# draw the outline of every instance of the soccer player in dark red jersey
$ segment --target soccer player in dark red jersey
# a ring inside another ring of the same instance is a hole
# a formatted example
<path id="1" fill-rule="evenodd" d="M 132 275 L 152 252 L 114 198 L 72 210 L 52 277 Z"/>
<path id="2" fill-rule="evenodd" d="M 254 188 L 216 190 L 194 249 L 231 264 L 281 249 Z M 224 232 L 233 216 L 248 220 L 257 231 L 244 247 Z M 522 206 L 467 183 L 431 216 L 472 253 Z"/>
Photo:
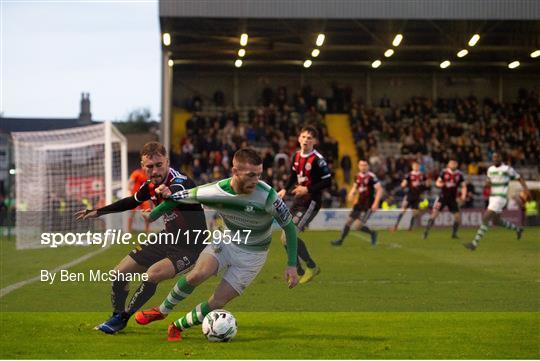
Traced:
<path id="1" fill-rule="evenodd" d="M 319 211 L 322 201 L 322 190 L 331 186 L 331 173 L 324 157 L 313 147 L 317 144 L 318 134 L 317 129 L 311 126 L 305 126 L 300 132 L 298 139 L 300 146 L 300 150 L 293 155 L 291 162 L 291 174 L 284 189 L 279 191 L 278 194 L 282 199 L 289 191 L 294 197 L 294 202 L 290 209 L 295 224 L 300 232 L 304 230 Z M 297 271 L 300 278 L 299 283 L 303 284 L 308 282 L 321 271 L 311 257 L 303 240 L 298 236 L 298 254 Z M 306 269 L 304 270 L 299 260 L 305 261 Z"/>
<path id="2" fill-rule="evenodd" d="M 454 216 L 454 221 L 452 229 L 452 238 L 456 239 L 458 238 L 457 233 L 460 222 L 460 206 L 458 203 L 458 195 L 460 199 L 459 203 L 463 203 L 465 200 L 467 192 L 467 186 L 462 173 L 458 168 L 458 163 L 456 159 L 450 159 L 447 166 L 440 174 L 436 181 L 436 186 L 441 189 L 441 193 L 436 199 L 434 204 L 432 213 L 423 234 L 423 239 L 427 239 L 429 232 L 440 212 L 442 210 L 446 207 Z"/>
<path id="3" fill-rule="evenodd" d="M 351 201 L 358 192 L 358 198 L 350 214 L 345 226 L 342 231 L 340 238 L 330 242 L 335 246 L 341 246 L 344 240 L 348 234 L 351 228 L 360 230 L 369 234 L 371 238 L 371 244 L 374 246 L 377 242 L 377 232 L 369 228 L 366 224 L 371 214 L 379 208 L 379 203 L 382 197 L 383 189 L 379 180 L 375 174 L 369 171 L 369 163 L 365 160 L 360 160 L 358 164 L 359 172 L 357 175 L 355 182 L 348 195 L 348 199 Z"/>
<path id="4" fill-rule="evenodd" d="M 429 187 L 429 181 L 423 172 L 420 171 L 420 164 L 414 160 L 411 167 L 412 169 L 401 182 L 401 188 L 408 188 L 407 193 L 403 200 L 400 213 L 395 225 L 392 229 L 392 231 L 396 231 L 404 214 L 407 209 L 412 209 L 413 211 L 408 229 L 411 230 L 415 219 L 422 213 L 419 208 L 422 193 Z"/>
<path id="5" fill-rule="evenodd" d="M 181 241 L 177 244 L 156 243 L 144 244 L 139 245 L 120 261 L 114 270 L 120 273 L 141 273 L 145 272 L 148 276 L 148 281 L 144 281 L 135 292 L 126 308 L 125 304 L 129 290 L 129 285 L 126 280 L 112 282 L 111 300 L 113 308 L 113 314 L 109 319 L 96 327 L 100 331 L 110 334 L 116 333 L 126 327 L 129 318 L 153 296 L 159 282 L 172 278 L 188 271 L 192 268 L 205 246 L 202 241 L 198 244 L 191 244 L 182 237 Z M 173 193 L 195 187 L 194 182 L 186 176 L 169 167 L 169 161 L 165 147 L 158 142 L 149 142 L 143 146 L 141 153 L 141 168 L 147 173 L 148 179 L 135 194 L 101 208 L 80 211 L 75 214 L 77 220 L 96 218 L 106 214 L 127 211 L 137 207 L 144 202 L 150 200 L 157 205 Z M 206 230 L 206 220 L 201 206 L 179 204 L 175 209 L 164 217 L 165 228 L 163 232 L 172 233 L 174 239 L 178 232 L 188 230 Z M 155 311 L 156 316 L 162 315 Z"/>

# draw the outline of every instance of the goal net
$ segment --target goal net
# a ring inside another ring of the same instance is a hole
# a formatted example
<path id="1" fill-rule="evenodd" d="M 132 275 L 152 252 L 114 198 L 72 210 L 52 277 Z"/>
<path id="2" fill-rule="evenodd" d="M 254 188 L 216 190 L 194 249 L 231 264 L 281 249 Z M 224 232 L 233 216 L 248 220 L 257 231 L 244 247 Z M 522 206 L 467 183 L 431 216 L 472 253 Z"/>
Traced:
<path id="1" fill-rule="evenodd" d="M 100 224 L 99 222 L 75 222 L 73 215 L 76 211 L 100 207 L 126 195 L 128 183 L 127 174 L 127 143 L 125 138 L 109 121 L 101 124 L 61 130 L 30 132 L 12 132 L 16 174 L 16 224 L 15 231 L 17 249 L 42 247 L 40 239 L 42 232 L 85 232 Z M 100 226 L 111 228 L 111 218 L 106 218 L 107 223 Z"/>

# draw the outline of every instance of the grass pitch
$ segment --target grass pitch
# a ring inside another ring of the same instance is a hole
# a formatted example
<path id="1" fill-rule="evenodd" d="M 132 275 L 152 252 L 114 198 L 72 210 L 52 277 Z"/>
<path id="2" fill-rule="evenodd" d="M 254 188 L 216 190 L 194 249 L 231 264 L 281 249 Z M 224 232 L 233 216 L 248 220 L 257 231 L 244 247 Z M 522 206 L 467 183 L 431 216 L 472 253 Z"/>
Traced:
<path id="1" fill-rule="evenodd" d="M 238 336 L 228 344 L 207 343 L 198 326 L 186 332 L 183 342 L 170 343 L 165 340 L 167 321 L 143 327 L 132 322 L 121 334 L 110 336 L 96 332 L 91 328 L 108 317 L 110 285 L 106 283 L 31 283 L 0 298 L 0 357 L 20 359 L 36 358 L 175 359 L 251 359 L 330 358 L 337 359 L 366 358 L 434 358 L 473 359 L 540 358 L 540 229 L 527 229 L 522 240 L 516 241 L 513 232 L 502 229 L 491 228 L 477 251 L 471 252 L 462 247 L 461 241 L 451 240 L 449 230 L 433 230 L 428 240 L 422 242 L 420 231 L 390 233 L 381 231 L 379 246 L 372 248 L 363 234 L 352 232 L 342 247 L 333 248 L 329 243 L 339 232 L 307 232 L 302 236 L 323 272 L 311 283 L 289 290 L 282 278 L 286 258 L 276 233 L 267 263 L 259 276 L 243 295 L 227 306 L 239 322 Z M 40 269 L 52 269 L 91 250 L 71 247 L 53 250 L 15 251 L 13 241 L 1 241 L 0 288 L 38 275 Z M 70 269 L 75 272 L 86 272 L 90 269 L 110 270 L 129 250 L 125 248 L 114 247 Z M 179 305 L 168 321 L 180 316 L 210 295 L 218 280 L 214 278 L 195 290 L 191 297 Z M 148 306 L 159 304 L 174 282 L 170 281 L 161 284 Z M 475 229 L 461 229 L 460 235 L 464 241 L 473 237 Z"/>

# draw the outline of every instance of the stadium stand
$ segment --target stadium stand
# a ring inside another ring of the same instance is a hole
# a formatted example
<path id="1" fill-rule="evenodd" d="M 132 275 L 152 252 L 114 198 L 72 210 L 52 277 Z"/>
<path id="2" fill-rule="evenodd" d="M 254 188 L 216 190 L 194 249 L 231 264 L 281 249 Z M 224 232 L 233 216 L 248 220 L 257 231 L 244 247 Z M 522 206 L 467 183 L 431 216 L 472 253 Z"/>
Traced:
<path id="1" fill-rule="evenodd" d="M 265 180 L 279 190 L 287 177 L 290 156 L 296 148 L 296 134 L 303 124 L 314 124 L 321 134 L 319 149 L 327 158 L 335 176 L 332 190 L 325 194 L 325 206 L 344 206 L 347 185 L 340 165 L 344 154 L 352 158 L 352 174 L 356 172 L 356 159 L 367 158 L 372 169 L 383 181 L 387 194 L 396 195 L 394 201 L 400 200 L 399 184 L 411 161 L 416 158 L 431 178 L 435 178 L 452 154 L 457 156 L 462 170 L 467 174 L 473 195 L 470 206 L 483 206 L 484 175 L 494 150 L 506 150 L 507 159 L 526 179 L 535 179 L 539 176 L 540 150 L 538 140 L 540 119 L 538 94 L 521 89 L 514 103 L 501 103 L 489 98 L 480 100 L 473 96 L 465 97 L 430 99 L 423 97 L 413 97 L 403 105 L 393 105 L 390 99 L 384 97 L 374 106 L 367 106 L 360 101 L 350 102 L 350 94 L 339 100 L 343 92 L 334 89 L 332 98 L 325 99 L 314 97 L 311 87 L 306 87 L 289 99 L 286 87 L 280 87 L 275 91 L 267 87 L 262 92 L 260 105 L 238 109 L 226 108 L 214 101 L 206 106 L 200 96 L 186 103 L 198 105 L 192 109 L 192 117 L 188 119 L 172 160 L 193 176 L 198 184 L 222 178 L 231 168 L 231 155 L 235 150 L 248 144 L 260 150 L 264 157 Z M 325 114 L 329 106 L 341 114 Z M 343 126 L 341 121 L 348 118 L 348 125 Z"/>

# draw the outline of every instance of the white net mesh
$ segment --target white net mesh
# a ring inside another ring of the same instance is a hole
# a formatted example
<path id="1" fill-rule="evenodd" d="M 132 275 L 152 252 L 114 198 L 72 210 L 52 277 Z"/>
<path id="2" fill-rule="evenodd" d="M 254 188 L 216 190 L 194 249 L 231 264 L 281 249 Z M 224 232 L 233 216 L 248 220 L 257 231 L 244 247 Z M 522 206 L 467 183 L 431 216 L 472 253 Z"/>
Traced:
<path id="1" fill-rule="evenodd" d="M 71 232 L 88 230 L 88 223 L 74 222 L 73 213 L 84 208 L 96 208 L 109 203 L 118 197 L 122 197 L 127 191 L 127 143 L 122 134 L 109 123 L 63 130 L 32 132 L 16 132 L 12 134 L 15 152 L 16 182 L 16 228 L 17 248 L 33 248 L 40 247 L 40 233 L 45 232 Z"/>

